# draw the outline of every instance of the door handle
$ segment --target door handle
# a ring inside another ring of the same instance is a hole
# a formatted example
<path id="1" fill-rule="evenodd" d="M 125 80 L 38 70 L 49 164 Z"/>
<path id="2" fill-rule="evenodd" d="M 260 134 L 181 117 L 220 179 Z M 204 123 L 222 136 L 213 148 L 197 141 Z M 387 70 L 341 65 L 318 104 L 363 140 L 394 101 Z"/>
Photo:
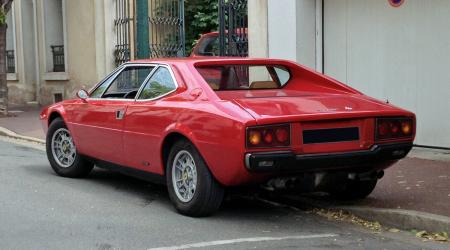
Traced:
<path id="1" fill-rule="evenodd" d="M 123 110 L 117 110 L 116 113 L 116 119 L 118 120 L 122 120 L 124 117 L 125 111 Z"/>

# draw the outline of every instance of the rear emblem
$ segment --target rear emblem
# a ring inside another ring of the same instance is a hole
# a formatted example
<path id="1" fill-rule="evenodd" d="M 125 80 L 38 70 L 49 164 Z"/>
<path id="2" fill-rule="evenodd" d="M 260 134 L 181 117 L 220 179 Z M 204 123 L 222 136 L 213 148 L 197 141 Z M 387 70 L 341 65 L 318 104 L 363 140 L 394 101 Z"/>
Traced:
<path id="1" fill-rule="evenodd" d="M 326 109 L 317 109 L 317 112 L 330 112 L 337 111 L 337 109 L 336 108 L 332 108 L 330 109 L 324 108 Z"/>
<path id="2" fill-rule="evenodd" d="M 348 108 L 346 105 L 345 110 L 353 110 L 353 108 L 349 107 Z"/>

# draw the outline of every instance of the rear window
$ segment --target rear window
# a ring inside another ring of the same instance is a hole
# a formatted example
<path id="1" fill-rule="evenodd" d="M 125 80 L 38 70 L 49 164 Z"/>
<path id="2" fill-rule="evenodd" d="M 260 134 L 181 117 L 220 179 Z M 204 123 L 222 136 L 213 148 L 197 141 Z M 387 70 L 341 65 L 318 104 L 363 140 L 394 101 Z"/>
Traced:
<path id="1" fill-rule="evenodd" d="M 212 89 L 217 91 L 224 90 L 237 90 L 260 89 L 278 89 L 287 84 L 291 77 L 289 70 L 285 66 L 269 65 L 221 65 L 219 66 L 201 66 L 197 67 L 198 71 Z"/>

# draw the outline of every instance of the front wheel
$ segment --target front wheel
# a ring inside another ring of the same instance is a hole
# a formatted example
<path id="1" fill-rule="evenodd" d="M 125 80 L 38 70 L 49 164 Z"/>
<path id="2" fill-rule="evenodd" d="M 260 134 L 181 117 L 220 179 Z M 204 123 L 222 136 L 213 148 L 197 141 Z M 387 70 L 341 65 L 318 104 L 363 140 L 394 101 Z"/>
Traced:
<path id="1" fill-rule="evenodd" d="M 61 176 L 74 178 L 83 177 L 89 174 L 93 168 L 94 164 L 85 159 L 83 156 L 79 155 L 70 132 L 61 118 L 57 118 L 50 124 L 46 139 L 46 153 L 51 166 L 56 173 Z"/>
<path id="2" fill-rule="evenodd" d="M 186 140 L 180 140 L 174 144 L 170 152 L 166 169 L 166 176 L 169 195 L 171 200 L 178 212 L 185 215 L 197 217 L 209 215 L 218 210 L 222 202 L 224 195 L 224 189 L 215 179 L 212 175 L 203 159 L 193 144 Z"/>
<path id="3" fill-rule="evenodd" d="M 374 180 L 347 180 L 342 186 L 331 191 L 330 192 L 331 195 L 336 198 L 342 200 L 356 200 L 365 198 L 372 193 L 372 192 L 375 188 L 377 183 L 377 179 L 372 179 Z"/>

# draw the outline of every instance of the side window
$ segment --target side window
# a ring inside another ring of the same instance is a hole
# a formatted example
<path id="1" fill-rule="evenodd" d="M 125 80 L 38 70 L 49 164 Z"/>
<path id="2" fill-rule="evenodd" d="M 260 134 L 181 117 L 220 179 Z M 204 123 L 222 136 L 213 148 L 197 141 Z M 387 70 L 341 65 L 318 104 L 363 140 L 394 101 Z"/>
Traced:
<path id="1" fill-rule="evenodd" d="M 134 99 L 139 89 L 143 83 L 154 67 L 144 66 L 131 66 L 125 68 L 112 82 L 109 86 L 105 93 L 103 94 L 102 98 L 119 98 Z"/>
<path id="2" fill-rule="evenodd" d="M 176 89 L 176 85 L 169 70 L 164 67 L 159 67 L 154 74 L 150 79 L 143 89 L 138 99 L 152 99 L 165 94 L 171 91 Z"/>
<path id="3" fill-rule="evenodd" d="M 114 76 L 115 74 L 112 75 L 108 77 L 110 78 L 104 80 L 101 84 L 101 85 L 97 87 L 94 91 L 92 91 L 89 97 L 92 98 L 101 98 L 101 96 L 109 85 L 114 79 Z"/>
<path id="4" fill-rule="evenodd" d="M 218 36 L 214 36 L 216 37 L 210 37 L 205 39 L 200 46 L 198 52 L 199 55 L 206 56 L 218 56 L 220 53 L 219 43 L 219 39 Z"/>

